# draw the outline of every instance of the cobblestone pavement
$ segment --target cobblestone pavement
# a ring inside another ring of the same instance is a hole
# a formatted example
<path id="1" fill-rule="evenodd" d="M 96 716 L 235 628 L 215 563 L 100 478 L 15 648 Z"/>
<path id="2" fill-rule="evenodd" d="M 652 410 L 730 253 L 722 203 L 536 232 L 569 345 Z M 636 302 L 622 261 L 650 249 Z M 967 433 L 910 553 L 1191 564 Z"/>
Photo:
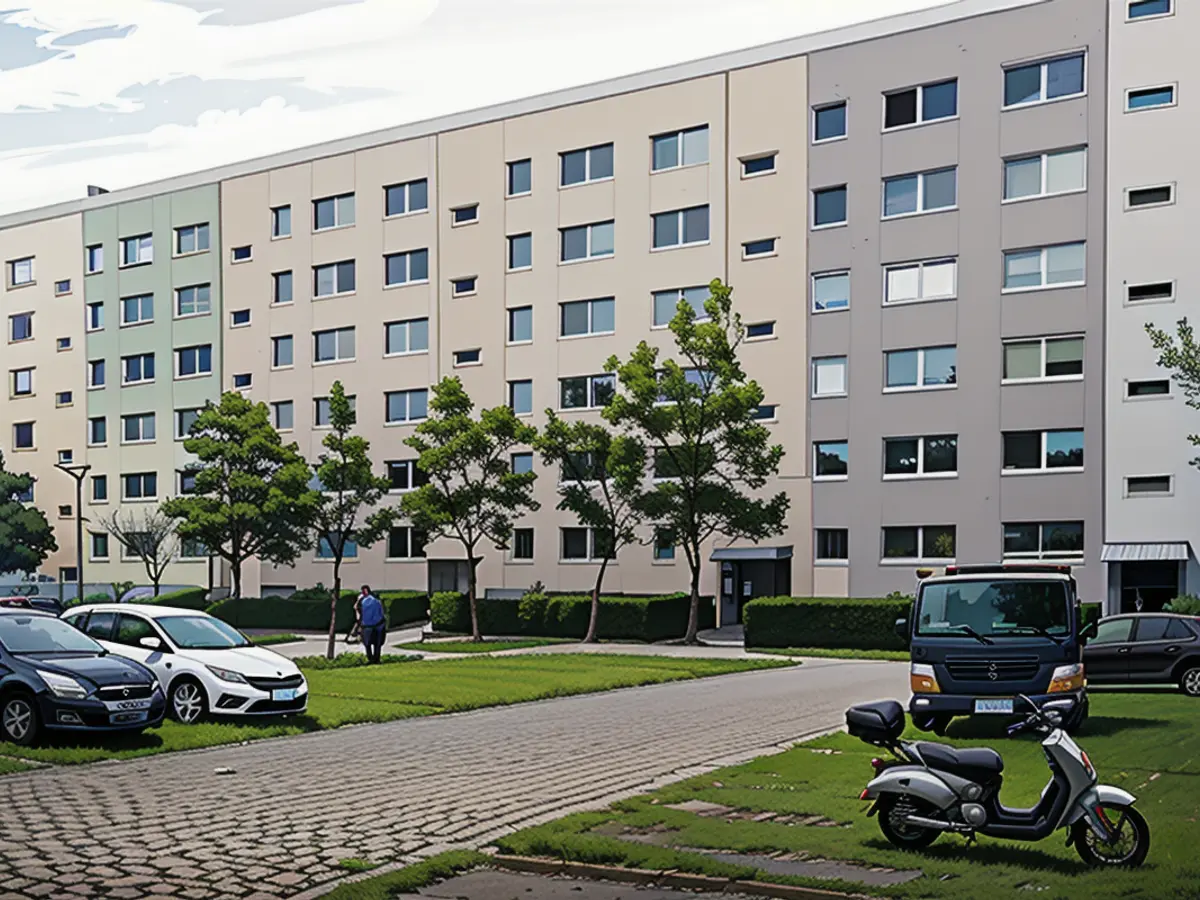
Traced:
<path id="1" fill-rule="evenodd" d="M 794 669 L 754 672 L 450 715 L 349 728 L 245 745 L 74 768 L 43 769 L 0 778 L 0 898 L 114 897 L 243 898 L 315 897 L 347 874 L 336 863 L 351 856 L 382 863 L 409 862 L 454 846 L 480 846 L 511 830 L 619 799 L 721 765 L 743 761 L 793 739 L 841 724 L 846 705 L 904 693 L 906 668 L 901 664 L 816 660 Z"/>

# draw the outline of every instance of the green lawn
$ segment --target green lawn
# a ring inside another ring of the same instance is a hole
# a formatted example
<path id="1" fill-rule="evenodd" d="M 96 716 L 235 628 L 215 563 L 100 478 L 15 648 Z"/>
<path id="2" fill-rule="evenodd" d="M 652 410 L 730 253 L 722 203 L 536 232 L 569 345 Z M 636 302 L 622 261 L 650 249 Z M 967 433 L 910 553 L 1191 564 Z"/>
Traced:
<path id="1" fill-rule="evenodd" d="M 251 641 L 255 644 L 261 646 L 268 646 L 280 644 L 292 643 L 303 641 L 304 638 L 294 634 L 287 633 L 283 634 L 273 634 L 252 636 Z"/>
<path id="2" fill-rule="evenodd" d="M 345 884 L 324 895 L 324 900 L 388 900 L 417 890 L 436 881 L 445 880 L 465 870 L 476 868 L 487 862 L 487 857 L 474 851 L 460 850 L 446 852 L 414 865 L 389 873 L 372 877 L 358 882 Z"/>
<path id="3" fill-rule="evenodd" d="M 1033 894 L 1052 900 L 1067 898 L 1157 900 L 1200 896 L 1200 859 L 1196 852 L 1200 809 L 1200 703 L 1173 693 L 1095 694 L 1092 698 L 1092 716 L 1078 739 L 1098 769 L 1101 781 L 1131 790 L 1151 826 L 1152 838 L 1149 860 L 1140 870 L 1099 872 L 1088 869 L 1059 832 L 1040 843 L 1026 844 L 983 838 L 971 848 L 959 837 L 943 836 L 924 853 L 906 853 L 892 848 L 881 836 L 876 819 L 865 818 L 866 804 L 856 799 L 873 772 L 868 761 L 881 752 L 842 733 L 813 741 L 787 752 L 686 781 L 619 804 L 605 812 L 576 815 L 498 840 L 502 852 L 657 869 L 680 869 L 902 898 L 1020 898 Z M 884 888 L 775 875 L 718 863 L 707 857 L 620 839 L 614 824 L 641 829 L 663 826 L 676 831 L 669 841 L 672 846 L 757 853 L 806 851 L 814 857 L 855 861 L 875 866 L 922 870 L 926 876 L 904 885 Z M 957 744 L 995 746 L 1005 756 L 1004 802 L 1011 806 L 1034 805 L 1049 775 L 1036 737 L 1005 739 L 994 726 L 984 735 L 965 723 L 952 727 L 949 740 Z M 663 806 L 694 798 L 748 811 L 825 815 L 845 827 L 816 827 L 702 817 Z M 605 823 L 608 836 L 591 832 Z"/>
<path id="4" fill-rule="evenodd" d="M 401 656 L 384 665 L 365 667 L 361 656 L 347 654 L 328 661 L 322 659 L 305 668 L 311 691 L 307 715 L 239 723 L 232 720 L 188 726 L 169 721 L 138 736 L 53 737 L 43 746 L 24 748 L 0 742 L 0 774 L 4 773 L 5 755 L 52 763 L 69 764 L 149 755 L 329 729 L 348 724 L 386 721 L 605 690 L 790 665 L 782 660 L 726 660 L 624 656 L 607 654 L 463 658 L 424 662 Z"/>
<path id="5" fill-rule="evenodd" d="M 500 651 L 532 648 L 567 643 L 578 643 L 568 639 L 539 638 L 535 639 L 503 641 L 486 639 L 481 642 L 454 640 L 450 641 L 440 640 L 395 645 L 395 649 L 406 651 L 419 651 L 429 653 L 492 653 Z"/>
<path id="6" fill-rule="evenodd" d="M 910 657 L 909 651 L 887 650 L 873 650 L 842 648 L 767 648 L 753 647 L 748 649 L 752 652 L 777 655 L 822 658 L 853 659 L 888 661 L 909 661 Z"/>

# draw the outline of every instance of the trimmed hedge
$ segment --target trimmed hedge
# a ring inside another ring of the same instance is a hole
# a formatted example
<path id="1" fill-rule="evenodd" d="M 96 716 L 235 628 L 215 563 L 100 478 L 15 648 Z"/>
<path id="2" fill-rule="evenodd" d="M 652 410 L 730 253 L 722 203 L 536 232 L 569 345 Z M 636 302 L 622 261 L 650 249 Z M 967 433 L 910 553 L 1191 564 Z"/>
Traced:
<path id="1" fill-rule="evenodd" d="M 893 650 L 905 650 L 907 645 L 894 632 L 895 619 L 910 617 L 911 607 L 908 598 L 881 598 L 859 599 L 774 597 L 751 600 L 744 608 L 745 647 L 806 647 Z"/>
<path id="2" fill-rule="evenodd" d="M 210 605 L 206 599 L 207 589 L 200 587 L 190 587 L 148 598 L 140 601 L 152 605 L 199 610 L 207 610 Z"/>
<path id="3" fill-rule="evenodd" d="M 239 628 L 276 628 L 300 631 L 326 631 L 329 624 L 330 592 L 309 589 L 286 598 L 279 597 L 227 599 L 212 605 L 207 612 Z M 426 619 L 428 602 L 424 591 L 384 591 L 377 594 L 383 604 L 389 627 L 395 627 Z M 354 619 L 354 603 L 357 591 L 346 590 L 341 593 L 336 609 L 335 629 L 342 633 L 348 631 Z"/>

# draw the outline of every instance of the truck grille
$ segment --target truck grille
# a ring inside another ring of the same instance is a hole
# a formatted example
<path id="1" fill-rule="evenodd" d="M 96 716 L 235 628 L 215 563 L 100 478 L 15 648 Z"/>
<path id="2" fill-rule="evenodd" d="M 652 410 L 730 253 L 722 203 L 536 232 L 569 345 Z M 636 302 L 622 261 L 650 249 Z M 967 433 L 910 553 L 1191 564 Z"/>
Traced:
<path id="1" fill-rule="evenodd" d="M 949 675 L 956 681 L 991 682 L 1005 682 L 1031 680 L 1037 676 L 1040 665 L 1037 656 L 1020 656 L 989 660 L 976 657 L 962 656 L 947 656 L 945 664 Z"/>
<path id="2" fill-rule="evenodd" d="M 257 677 L 247 677 L 246 680 L 252 687 L 262 691 L 269 691 L 277 689 L 296 688 L 300 687 L 303 682 L 302 676 L 298 674 L 293 676 L 281 678 Z"/>

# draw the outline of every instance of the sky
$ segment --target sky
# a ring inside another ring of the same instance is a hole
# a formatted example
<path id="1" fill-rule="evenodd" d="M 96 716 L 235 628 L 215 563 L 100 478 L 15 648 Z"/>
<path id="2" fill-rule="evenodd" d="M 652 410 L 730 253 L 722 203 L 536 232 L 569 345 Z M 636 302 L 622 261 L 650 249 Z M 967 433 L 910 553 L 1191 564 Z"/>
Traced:
<path id="1" fill-rule="evenodd" d="M 88 183 L 114 189 L 420 120 L 936 5 L 942 0 L 470 0 L 0 0 L 0 215 L 84 196 Z"/>

